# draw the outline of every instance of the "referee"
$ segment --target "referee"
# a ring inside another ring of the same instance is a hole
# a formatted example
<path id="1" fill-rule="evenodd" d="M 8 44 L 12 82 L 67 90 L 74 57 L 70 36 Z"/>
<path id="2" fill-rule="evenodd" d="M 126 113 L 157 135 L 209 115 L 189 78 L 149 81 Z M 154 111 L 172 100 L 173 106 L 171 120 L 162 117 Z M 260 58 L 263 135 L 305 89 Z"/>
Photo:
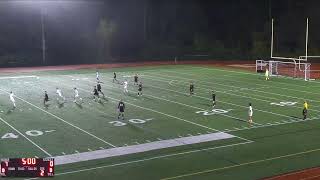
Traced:
<path id="1" fill-rule="evenodd" d="M 303 113 L 303 119 L 304 121 L 307 117 L 308 109 L 308 105 L 307 101 L 304 101 L 302 115 Z"/>

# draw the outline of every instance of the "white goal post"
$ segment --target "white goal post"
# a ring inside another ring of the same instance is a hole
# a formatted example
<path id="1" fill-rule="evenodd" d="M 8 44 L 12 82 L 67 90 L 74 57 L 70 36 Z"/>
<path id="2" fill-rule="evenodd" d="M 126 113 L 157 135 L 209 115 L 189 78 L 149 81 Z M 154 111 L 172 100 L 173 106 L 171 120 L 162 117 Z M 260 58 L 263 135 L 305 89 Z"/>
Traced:
<path id="1" fill-rule="evenodd" d="M 271 76 L 279 76 L 296 78 L 303 79 L 306 81 L 310 80 L 310 71 L 311 63 L 301 63 L 301 61 L 294 61 L 290 62 L 273 60 L 265 61 L 267 60 L 256 60 L 256 72 L 261 72 L 261 73 L 265 72 L 266 68 L 268 68 L 270 77 Z"/>

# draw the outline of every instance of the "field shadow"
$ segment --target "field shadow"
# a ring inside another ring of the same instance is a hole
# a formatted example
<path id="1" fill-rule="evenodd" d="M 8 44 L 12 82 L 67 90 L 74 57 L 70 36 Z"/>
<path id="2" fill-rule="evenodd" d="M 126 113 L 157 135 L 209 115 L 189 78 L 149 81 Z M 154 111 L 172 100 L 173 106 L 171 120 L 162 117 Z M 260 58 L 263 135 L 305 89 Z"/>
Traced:
<path id="1" fill-rule="evenodd" d="M 49 108 L 50 104 L 44 104 L 45 109 L 47 110 Z"/>
<path id="2" fill-rule="evenodd" d="M 104 103 L 100 100 L 98 100 L 98 103 L 103 106 L 104 106 Z"/>
<path id="3" fill-rule="evenodd" d="M 64 103 L 59 103 L 58 101 L 58 108 L 63 108 L 64 107 Z"/>
<path id="4" fill-rule="evenodd" d="M 75 103 L 78 108 L 83 109 L 83 108 L 82 104 L 76 103 Z"/>

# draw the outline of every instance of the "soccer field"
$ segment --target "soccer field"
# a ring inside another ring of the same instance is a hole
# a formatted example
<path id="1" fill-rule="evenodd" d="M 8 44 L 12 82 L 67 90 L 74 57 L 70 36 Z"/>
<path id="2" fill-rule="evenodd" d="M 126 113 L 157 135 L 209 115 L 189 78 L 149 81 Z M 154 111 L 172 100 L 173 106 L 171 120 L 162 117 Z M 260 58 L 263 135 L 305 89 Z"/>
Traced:
<path id="1" fill-rule="evenodd" d="M 54 179 L 128 179 L 132 180 L 175 179 L 220 179 L 258 179 L 308 168 L 319 166 L 320 145 L 319 106 L 320 108 L 319 91 L 320 85 L 318 81 L 307 82 L 290 78 L 274 77 L 269 81 L 265 81 L 262 75 L 247 71 L 197 65 L 163 65 L 158 66 L 99 69 L 100 77 L 105 98 L 101 98 L 101 102 L 94 102 L 92 92 L 96 84 L 95 69 L 0 74 L 0 157 L 55 157 L 56 166 Z M 124 120 L 118 120 L 117 104 L 122 98 L 126 106 Z M 132 84 L 135 73 L 143 83 L 143 96 L 137 96 L 137 86 Z M 128 80 L 128 94 L 124 94 L 122 83 L 112 83 L 113 72 L 117 72 L 117 79 L 121 82 Z M 79 95 L 84 99 L 82 104 L 73 103 L 73 87 L 78 87 Z M 308 119 L 302 120 L 302 110 L 304 99 L 309 102 Z M 56 87 L 59 87 L 66 98 L 66 103 L 57 103 Z M 248 103 L 252 103 L 253 111 L 253 125 L 248 123 Z M 17 108 L 13 109 L 9 96 L 10 91 L 14 91 Z M 216 92 L 217 105 L 212 109 L 211 94 L 212 89 Z M 46 108 L 43 104 L 44 91 L 48 92 L 50 100 Z M 189 85 L 192 80 L 195 86 L 195 95 L 189 96 Z"/>

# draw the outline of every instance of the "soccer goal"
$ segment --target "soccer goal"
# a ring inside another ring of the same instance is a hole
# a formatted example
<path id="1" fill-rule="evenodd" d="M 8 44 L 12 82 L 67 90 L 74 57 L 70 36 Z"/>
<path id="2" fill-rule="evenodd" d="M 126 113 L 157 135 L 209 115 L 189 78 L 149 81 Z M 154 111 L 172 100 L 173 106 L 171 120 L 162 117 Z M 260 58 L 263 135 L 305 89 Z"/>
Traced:
<path id="1" fill-rule="evenodd" d="M 256 60 L 256 71 L 259 72 L 265 72 L 266 69 L 270 70 L 269 71 L 269 75 L 272 76 L 279 76 L 296 78 L 303 79 L 306 81 L 310 80 L 311 63 L 308 62 L 308 58 L 311 56 L 308 56 L 308 33 L 309 21 L 307 17 L 306 22 L 306 34 L 305 41 L 306 39 L 305 46 L 305 55 L 297 58 L 292 57 L 288 57 L 274 56 L 273 52 L 274 46 L 274 21 L 272 18 L 271 29 L 271 48 L 270 59 L 272 59 L 267 61 L 263 60 Z"/>
<path id="2" fill-rule="evenodd" d="M 269 71 L 269 75 L 272 76 L 276 76 L 289 77 L 303 79 L 306 81 L 310 80 L 310 71 L 311 63 L 309 63 L 298 61 L 289 62 L 278 60 L 271 60 L 267 61 L 263 60 L 256 60 L 256 72 L 265 72 L 266 69 L 270 70 Z"/>

